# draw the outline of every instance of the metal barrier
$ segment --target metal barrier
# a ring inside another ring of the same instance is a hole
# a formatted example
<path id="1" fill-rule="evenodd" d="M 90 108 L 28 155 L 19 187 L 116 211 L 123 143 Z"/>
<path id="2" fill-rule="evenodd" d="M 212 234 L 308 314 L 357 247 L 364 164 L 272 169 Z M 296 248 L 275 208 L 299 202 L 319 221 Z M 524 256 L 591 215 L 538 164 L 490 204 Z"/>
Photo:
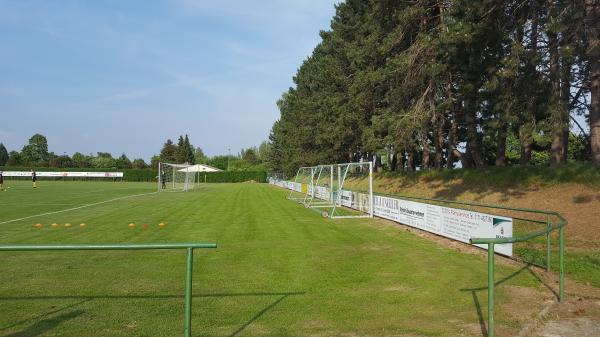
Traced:
<path id="1" fill-rule="evenodd" d="M 191 337 L 192 276 L 193 266 L 193 249 L 217 248 L 217 243 L 177 243 L 175 244 L 98 244 L 48 245 L 0 245 L 0 251 L 45 251 L 98 250 L 168 250 L 187 249 L 186 270 L 185 310 L 184 337 Z"/>
<path id="2" fill-rule="evenodd" d="M 569 223 L 560 213 L 552 211 L 546 211 L 533 209 L 512 207 L 497 205 L 489 205 L 478 203 L 455 201 L 433 198 L 392 195 L 395 197 L 406 199 L 418 200 L 475 207 L 513 211 L 537 214 L 546 216 L 546 221 L 516 217 L 511 217 L 514 219 L 533 222 L 535 223 L 546 224 L 546 228 L 541 230 L 531 232 L 525 235 L 507 238 L 473 238 L 470 240 L 472 244 L 488 244 L 488 337 L 495 337 L 494 329 L 495 325 L 494 316 L 494 265 L 495 245 L 499 244 L 523 242 L 541 236 L 546 235 L 546 241 L 547 257 L 546 268 L 550 272 L 550 236 L 552 231 L 559 230 L 559 286 L 558 299 L 560 303 L 564 296 L 564 227 Z M 552 223 L 552 217 L 558 218 L 558 222 Z"/>
<path id="3" fill-rule="evenodd" d="M 551 233 L 557 229 L 559 232 L 559 288 L 558 299 L 560 303 L 564 296 L 564 227 L 569 223 L 560 213 L 553 211 L 547 211 L 525 208 L 521 208 L 498 205 L 492 205 L 470 202 L 455 201 L 442 199 L 381 193 L 374 192 L 372 195 L 398 198 L 408 200 L 418 200 L 433 203 L 439 203 L 512 211 L 537 214 L 546 216 L 546 221 L 516 217 L 512 217 L 513 219 L 542 224 L 546 224 L 546 228 L 541 230 L 535 231 L 522 236 L 516 236 L 508 238 L 470 238 L 472 244 L 488 244 L 488 337 L 494 337 L 495 334 L 494 329 L 495 324 L 494 319 L 494 263 L 495 245 L 499 244 L 523 242 L 546 234 L 546 269 L 550 272 L 550 260 L 551 250 L 550 245 Z M 368 193 L 368 191 L 360 190 L 352 190 L 361 193 Z M 558 222 L 552 223 L 552 217 L 558 218 Z"/>

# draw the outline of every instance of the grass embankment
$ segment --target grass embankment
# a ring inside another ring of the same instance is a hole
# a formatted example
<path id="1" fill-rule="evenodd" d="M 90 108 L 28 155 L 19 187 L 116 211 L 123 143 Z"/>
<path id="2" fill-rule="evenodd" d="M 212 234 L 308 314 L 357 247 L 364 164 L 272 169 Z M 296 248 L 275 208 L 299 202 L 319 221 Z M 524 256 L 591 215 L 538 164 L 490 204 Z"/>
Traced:
<path id="1" fill-rule="evenodd" d="M 285 198 L 286 191 L 264 184 L 209 184 L 191 192 L 151 194 L 0 225 L 0 243 L 99 243 L 218 242 L 219 248 L 214 251 L 198 251 L 195 260 L 193 322 L 194 336 L 374 336 L 406 335 L 433 336 L 482 336 L 481 320 L 486 316 L 486 260 L 480 256 L 460 253 L 376 219 L 326 219 Z M 171 336 L 180 334 L 183 326 L 183 305 L 185 253 L 180 251 L 72 252 L 1 252 L 0 277 L 0 336 Z M 38 190 L 32 190 L 26 182 L 14 182 L 13 188 L 0 194 L 0 222 L 8 220 L 123 196 L 123 188 L 130 188 L 131 194 L 154 191 L 155 184 L 74 182 L 41 182 Z M 505 266 L 497 266 L 497 335 L 512 335 L 538 311 L 550 294 L 528 270 Z M 63 227 L 66 222 L 73 224 L 86 223 L 86 227 Z M 167 227 L 157 228 L 158 222 L 165 222 Z M 34 228 L 35 223 L 45 224 L 42 229 Z M 61 224 L 58 228 L 50 227 L 51 222 Z"/>
<path id="2" fill-rule="evenodd" d="M 375 192 L 391 194 L 428 197 L 453 200 L 470 201 L 487 204 L 497 204 L 515 207 L 558 211 L 570 222 L 566 228 L 566 269 L 568 277 L 600 287 L 600 220 L 600 169 L 589 165 L 570 164 L 557 167 L 529 167 L 517 166 L 500 168 L 496 167 L 480 170 L 434 170 L 410 174 L 380 173 L 375 176 Z M 527 243 L 515 245 L 515 253 L 526 260 L 540 264 L 546 264 L 545 236 Z M 515 221 L 515 235 L 524 234 L 541 226 L 521 221 Z M 558 266 L 558 247 L 557 234 L 552 237 L 552 254 L 551 266 Z M 533 215 L 524 213 L 498 211 L 474 208 L 477 210 L 511 216 L 526 217 Z M 544 218 L 534 217 L 534 219 L 545 220 Z"/>

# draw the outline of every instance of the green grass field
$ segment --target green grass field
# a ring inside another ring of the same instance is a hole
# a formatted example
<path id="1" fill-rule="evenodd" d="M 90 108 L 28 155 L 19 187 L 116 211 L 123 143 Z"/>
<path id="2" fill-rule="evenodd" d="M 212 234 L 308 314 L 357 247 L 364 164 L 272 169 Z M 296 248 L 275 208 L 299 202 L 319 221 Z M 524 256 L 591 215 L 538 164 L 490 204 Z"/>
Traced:
<path id="1" fill-rule="evenodd" d="M 483 257 L 450 249 L 377 219 L 326 219 L 285 198 L 286 191 L 264 184 L 208 184 L 190 192 L 139 195 L 65 212 L 37 216 L 14 222 L 6 221 L 132 195 L 155 192 L 156 184 L 144 183 L 69 182 L 40 182 L 38 189 L 32 190 L 28 182 L 9 182 L 11 189 L 0 193 L 0 244 L 209 242 L 218 242 L 218 250 L 197 250 L 194 271 L 193 336 L 482 336 L 481 316 L 487 317 L 486 262 Z M 0 336 L 178 336 L 183 334 L 185 251 L 73 251 L 69 252 L 0 252 Z M 517 268 L 498 266 L 497 271 L 497 332 L 513 332 L 543 304 L 526 298 L 524 292 L 550 294 L 532 274 Z M 75 224 L 70 228 L 51 228 L 50 223 Z M 34 228 L 35 223 L 45 224 L 42 229 Z M 127 225 L 132 222 L 138 225 L 134 230 Z M 167 226 L 159 229 L 158 222 L 165 222 Z M 139 227 L 144 223 L 150 225 L 146 230 Z"/>

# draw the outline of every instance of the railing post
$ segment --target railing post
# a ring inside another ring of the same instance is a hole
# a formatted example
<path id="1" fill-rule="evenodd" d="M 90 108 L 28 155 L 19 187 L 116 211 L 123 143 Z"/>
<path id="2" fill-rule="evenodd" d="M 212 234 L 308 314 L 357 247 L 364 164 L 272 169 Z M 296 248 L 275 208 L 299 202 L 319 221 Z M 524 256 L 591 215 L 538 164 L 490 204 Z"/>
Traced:
<path id="1" fill-rule="evenodd" d="M 550 272 L 551 256 L 551 231 L 547 231 L 549 232 L 546 234 L 547 254 L 546 265 L 547 272 Z M 547 215 L 547 226 L 549 229 L 550 225 L 550 215 Z"/>
<path id="2" fill-rule="evenodd" d="M 494 243 L 488 243 L 488 337 L 494 337 L 494 325 L 495 327 L 494 318 L 494 257 L 495 253 L 494 248 Z"/>
<path id="3" fill-rule="evenodd" d="M 184 337 L 191 337 L 191 321 L 192 299 L 192 283 L 193 261 L 193 248 L 187 248 L 187 256 L 186 273 L 185 308 L 185 320 Z"/>
<path id="4" fill-rule="evenodd" d="M 563 300 L 564 296 L 564 226 L 562 226 L 559 230 L 559 302 Z"/>

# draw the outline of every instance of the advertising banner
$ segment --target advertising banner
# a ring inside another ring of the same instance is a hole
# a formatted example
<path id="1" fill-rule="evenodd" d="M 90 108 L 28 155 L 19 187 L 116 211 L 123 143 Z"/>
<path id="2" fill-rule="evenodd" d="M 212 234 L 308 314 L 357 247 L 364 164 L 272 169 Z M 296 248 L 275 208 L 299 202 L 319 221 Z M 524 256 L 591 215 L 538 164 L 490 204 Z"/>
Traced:
<path id="1" fill-rule="evenodd" d="M 400 199 L 380 196 L 374 196 L 374 215 L 439 235 L 463 242 L 468 243 L 471 238 L 492 238 L 511 237 L 513 224 L 512 218 L 492 215 L 466 210 L 422 203 Z M 512 256 L 512 244 L 496 245 L 496 251 L 502 255 Z M 487 248 L 487 245 L 476 245 L 482 248 Z"/>
<path id="2" fill-rule="evenodd" d="M 53 177 L 57 178 L 62 177 L 85 178 L 123 178 L 123 172 L 60 172 L 36 171 L 36 177 Z M 27 171 L 4 171 L 3 174 L 6 177 L 31 177 L 31 172 Z"/>
<path id="3" fill-rule="evenodd" d="M 461 209 L 430 204 L 384 196 L 374 196 L 374 215 L 383 218 L 469 244 L 470 238 L 496 238 L 513 237 L 513 219 L 506 217 L 493 215 Z M 341 190 L 341 202 L 342 206 L 362 211 L 367 210 L 369 196 L 363 193 Z M 323 187 L 314 187 L 315 197 L 326 200 L 330 198 L 329 190 Z M 512 256 L 512 244 L 496 245 L 496 252 L 503 255 Z M 309 194 L 313 194 L 313 186 L 309 185 L 305 187 Z M 487 245 L 476 245 L 482 248 L 487 249 Z M 302 185 L 299 190 L 305 190 Z M 291 189 L 297 186 L 287 187 Z"/>

